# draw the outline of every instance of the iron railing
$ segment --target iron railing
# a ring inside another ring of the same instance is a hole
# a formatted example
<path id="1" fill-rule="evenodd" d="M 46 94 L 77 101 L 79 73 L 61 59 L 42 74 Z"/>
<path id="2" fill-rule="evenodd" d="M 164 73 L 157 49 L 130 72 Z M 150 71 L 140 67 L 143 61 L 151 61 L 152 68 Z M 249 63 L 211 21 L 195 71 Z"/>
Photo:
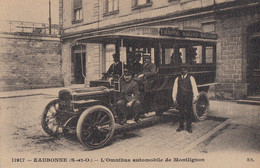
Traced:
<path id="1" fill-rule="evenodd" d="M 1 33 L 5 33 L 24 34 L 30 35 L 45 36 L 51 36 L 56 37 L 60 35 L 60 26 L 56 24 L 52 24 L 51 27 L 51 32 L 50 34 L 49 28 L 49 24 L 43 23 L 29 22 L 23 21 L 1 20 L 0 21 L 0 31 Z"/>

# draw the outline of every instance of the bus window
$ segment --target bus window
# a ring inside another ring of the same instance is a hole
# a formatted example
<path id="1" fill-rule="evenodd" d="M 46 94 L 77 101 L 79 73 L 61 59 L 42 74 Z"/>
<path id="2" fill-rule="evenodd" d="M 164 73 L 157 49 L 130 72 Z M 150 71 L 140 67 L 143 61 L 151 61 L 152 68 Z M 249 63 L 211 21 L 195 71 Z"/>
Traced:
<path id="1" fill-rule="evenodd" d="M 184 48 L 180 48 L 179 50 L 181 53 L 182 63 L 187 63 L 186 60 L 186 49 Z"/>
<path id="2" fill-rule="evenodd" d="M 151 48 L 151 62 L 154 63 L 155 63 L 155 59 L 154 48 Z"/>
<path id="3" fill-rule="evenodd" d="M 173 49 L 171 48 L 166 48 L 165 51 L 165 64 L 171 64 L 171 56 L 173 52 Z"/>
<path id="4" fill-rule="evenodd" d="M 202 46 L 194 46 L 195 49 L 196 47 L 196 56 L 194 60 L 193 59 L 193 63 L 200 64 L 198 63 L 202 63 Z"/>
<path id="5" fill-rule="evenodd" d="M 206 49 L 206 63 L 213 63 L 213 46 L 207 46 Z"/>
<path id="6" fill-rule="evenodd" d="M 113 63 L 113 56 L 112 56 L 115 52 L 115 45 L 111 44 L 107 45 L 106 44 L 105 57 L 105 69 L 106 73 L 107 71 L 112 63 Z"/>

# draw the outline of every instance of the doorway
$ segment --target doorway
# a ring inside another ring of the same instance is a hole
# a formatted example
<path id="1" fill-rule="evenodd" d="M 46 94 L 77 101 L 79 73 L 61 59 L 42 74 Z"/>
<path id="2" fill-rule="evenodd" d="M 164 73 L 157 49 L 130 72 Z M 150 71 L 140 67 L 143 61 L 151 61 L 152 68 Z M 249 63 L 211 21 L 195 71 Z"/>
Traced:
<path id="1" fill-rule="evenodd" d="M 249 29 L 248 30 L 250 35 L 249 40 L 248 50 L 249 62 L 248 67 L 249 65 L 248 71 L 249 69 L 249 86 L 250 84 L 249 90 L 251 95 L 260 95 L 260 22 L 259 22 L 249 27 Z"/>
<path id="2" fill-rule="evenodd" d="M 72 47 L 72 80 L 72 84 L 84 84 L 85 79 L 86 75 L 86 46 L 84 45 L 77 45 Z"/>
<path id="3" fill-rule="evenodd" d="M 252 48 L 251 62 L 252 76 L 251 87 L 251 91 L 253 95 L 257 94 L 260 95 L 260 36 L 259 38 L 255 38 L 251 40 L 252 45 L 251 50 Z"/>

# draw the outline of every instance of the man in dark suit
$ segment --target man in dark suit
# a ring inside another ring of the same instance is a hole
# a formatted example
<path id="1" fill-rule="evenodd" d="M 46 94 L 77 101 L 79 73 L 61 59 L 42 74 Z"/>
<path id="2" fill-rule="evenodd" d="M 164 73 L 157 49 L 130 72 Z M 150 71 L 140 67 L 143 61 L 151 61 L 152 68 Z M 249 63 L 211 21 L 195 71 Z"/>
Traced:
<path id="1" fill-rule="evenodd" d="M 175 131 L 179 132 L 183 130 L 184 128 L 184 122 L 186 119 L 186 128 L 189 133 L 192 133 L 192 120 L 193 110 L 192 106 L 193 102 L 196 102 L 199 94 L 198 91 L 197 87 L 196 82 L 193 76 L 189 75 L 188 74 L 189 65 L 182 65 L 181 68 L 181 75 L 175 79 L 174 85 L 173 88 L 172 96 L 174 104 L 177 104 L 179 108 L 180 113 L 179 120 L 179 128 Z"/>
<path id="2" fill-rule="evenodd" d="M 154 75 L 156 71 L 156 65 L 151 62 L 151 55 L 149 54 L 143 54 L 143 60 L 144 64 L 143 65 L 142 72 L 139 76 L 138 74 L 138 79 L 141 80 L 146 77 L 149 76 Z"/>
<path id="3" fill-rule="evenodd" d="M 138 84 L 132 77 L 133 75 L 131 72 L 125 69 L 124 73 L 124 77 L 120 85 L 121 88 L 120 93 L 120 97 L 116 104 L 119 118 L 120 119 L 120 123 L 122 124 L 126 123 L 127 119 L 127 117 L 132 111 L 133 115 L 132 113 L 135 122 L 139 124 L 141 124 L 141 120 L 140 122 L 139 117 L 140 112 L 142 109 L 142 105 L 140 101 L 140 96 Z"/>
<path id="4" fill-rule="evenodd" d="M 113 54 L 113 59 L 114 61 L 109 68 L 107 72 L 107 74 L 112 76 L 115 75 L 121 76 L 122 74 L 122 63 L 119 58 L 120 57 L 119 54 Z"/>
<path id="5" fill-rule="evenodd" d="M 114 60 L 113 65 L 112 63 L 108 70 L 106 74 L 105 72 L 105 79 L 107 79 L 108 78 L 110 82 L 110 84 L 114 83 L 111 81 L 116 80 L 122 75 L 122 69 L 123 63 L 121 62 L 119 57 L 121 56 L 118 54 L 113 54 L 113 58 Z"/>
<path id="6" fill-rule="evenodd" d="M 129 62 L 128 67 L 127 65 L 129 71 L 134 75 L 132 76 L 140 74 L 142 71 L 142 64 L 140 63 L 141 57 L 141 53 L 139 52 L 134 52 L 136 53 L 131 53 L 131 55 L 129 55 Z"/>

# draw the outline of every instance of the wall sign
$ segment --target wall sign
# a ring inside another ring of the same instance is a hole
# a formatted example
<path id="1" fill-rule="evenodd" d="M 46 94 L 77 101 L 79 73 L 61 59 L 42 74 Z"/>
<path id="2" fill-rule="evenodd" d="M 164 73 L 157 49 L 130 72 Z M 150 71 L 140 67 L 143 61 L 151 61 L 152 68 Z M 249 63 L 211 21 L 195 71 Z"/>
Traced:
<path id="1" fill-rule="evenodd" d="M 175 29 L 171 27 L 166 27 L 168 28 L 160 28 L 160 31 L 159 32 L 161 36 L 165 36 L 180 37 L 198 38 L 208 39 L 212 39 L 216 40 L 218 38 L 217 34 L 207 33 L 206 33 L 195 31 L 181 30 Z"/>

